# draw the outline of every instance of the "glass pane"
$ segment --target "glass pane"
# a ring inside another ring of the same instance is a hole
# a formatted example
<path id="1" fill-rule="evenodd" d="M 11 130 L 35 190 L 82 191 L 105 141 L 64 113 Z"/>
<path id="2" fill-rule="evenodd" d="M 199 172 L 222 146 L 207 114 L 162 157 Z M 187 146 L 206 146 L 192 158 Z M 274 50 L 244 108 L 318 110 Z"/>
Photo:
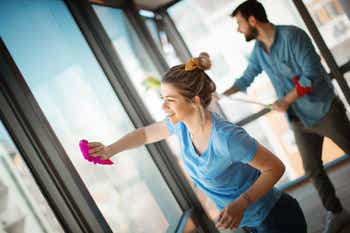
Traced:
<path id="1" fill-rule="evenodd" d="M 175 50 L 173 46 L 168 39 L 168 35 L 163 31 L 158 28 L 155 21 L 157 19 L 153 18 L 144 18 L 145 22 L 151 34 L 159 49 L 162 53 L 168 64 L 171 67 L 182 63 L 180 59 L 177 55 Z"/>
<path id="2" fill-rule="evenodd" d="M 147 89 L 143 84 L 144 80 L 149 77 L 153 77 L 159 80 L 161 77 L 160 73 L 156 70 L 155 66 L 143 46 L 135 31 L 131 26 L 125 14 L 122 10 L 98 5 L 92 5 L 96 12 L 107 33 L 129 76 L 129 77 L 139 93 L 141 97 L 148 96 L 142 99 L 146 103 L 146 107 L 152 114 L 156 120 L 163 120 L 165 117 L 164 113 L 161 107 L 162 101 L 160 97 L 159 87 Z M 157 39 L 158 33 L 154 20 L 147 19 L 146 22 L 153 36 L 160 46 L 161 41 Z M 179 145 L 174 137 L 170 137 L 167 141 L 173 151 L 178 151 Z M 155 15 L 151 12 L 142 10 L 141 13 L 149 18 Z M 171 63 L 179 64 L 180 62 L 176 62 L 178 58 L 172 59 Z"/>
<path id="3" fill-rule="evenodd" d="M 122 10 L 98 5 L 92 5 L 111 40 L 120 58 L 122 63 L 132 82 L 141 97 L 147 96 L 147 98 L 142 98 L 147 108 L 156 120 L 164 120 L 164 114 L 161 108 L 161 101 L 159 92 L 153 89 L 149 90 L 144 86 L 144 81 L 151 76 L 159 80 L 161 76 L 142 44 L 135 31 L 132 27 L 125 14 Z"/>
<path id="4" fill-rule="evenodd" d="M 197 55 L 203 51 L 207 51 L 211 56 L 213 67 L 208 73 L 216 83 L 218 88 L 218 92 L 221 93 L 233 84 L 235 78 L 240 78 L 247 65 L 248 59 L 254 45 L 254 42 L 247 43 L 242 34 L 237 32 L 237 26 L 235 20 L 229 16 L 235 7 L 243 1 L 225 1 L 201 0 L 199 5 L 199 0 L 183 0 L 168 9 L 168 12 L 188 46 L 192 54 Z M 243 127 L 249 132 L 249 133 L 283 160 L 286 165 L 287 170 L 284 177 L 280 180 L 279 184 L 283 184 L 299 177 L 304 174 L 300 157 L 294 141 L 294 137 L 283 114 L 272 112 Z M 277 98 L 271 83 L 265 72 L 256 78 L 254 82 L 248 90 L 247 94 L 238 93 L 230 98 L 224 98 L 219 102 L 230 121 L 236 122 L 262 109 L 259 105 L 241 102 L 240 99 L 248 99 L 268 104 L 273 102 Z M 294 25 L 298 26 L 308 32 L 292 1 L 286 0 L 277 1 L 267 0 L 261 0 L 267 12 L 270 21 L 275 24 Z M 324 162 L 330 161 L 344 154 L 340 149 L 327 139 L 324 144 Z M 210 215 L 215 215 L 215 211 L 204 197 L 200 197 L 203 205 L 208 207 Z"/>
<path id="5" fill-rule="evenodd" d="M 339 85 L 338 84 L 334 79 L 333 82 L 333 83 L 336 89 L 337 93 L 341 99 L 343 103 L 344 103 L 347 110 L 347 113 L 350 120 L 350 106 L 344 95 L 341 90 Z M 349 71 L 344 74 L 344 78 L 348 86 L 350 87 L 350 73 Z"/>
<path id="6" fill-rule="evenodd" d="M 4 126 L 1 120 L 0 122 L 0 222 L 1 220 L 0 232 L 17 233 L 29 233 L 33 232 L 40 233 L 59 233 L 64 232 L 51 209 L 39 189 L 31 173 L 22 158 Z"/>
<path id="7" fill-rule="evenodd" d="M 322 1 L 312 0 L 305 0 L 303 1 L 316 24 L 325 42 L 331 51 L 338 65 L 340 66 L 344 64 L 350 60 L 350 19 L 349 21 L 350 14 L 347 16 L 345 12 L 349 11 L 349 5 L 347 9 L 345 4 L 349 4 L 346 0 L 326 0 Z"/>
<path id="8" fill-rule="evenodd" d="M 0 2 L 0 34 L 39 104 L 73 164 L 86 185 L 95 201 L 114 232 L 154 232 L 158 233 L 173 232 L 182 214 L 181 210 L 146 149 L 143 147 L 122 153 L 114 158 L 115 166 L 99 166 L 89 163 L 82 158 L 78 146 L 79 140 L 83 138 L 100 141 L 106 144 L 110 144 L 118 138 L 134 129 L 131 122 L 78 28 L 64 3 L 58 0 L 29 2 L 22 0 Z M 128 60 L 136 70 L 134 60 Z M 125 57 L 129 53 L 126 47 Z"/>

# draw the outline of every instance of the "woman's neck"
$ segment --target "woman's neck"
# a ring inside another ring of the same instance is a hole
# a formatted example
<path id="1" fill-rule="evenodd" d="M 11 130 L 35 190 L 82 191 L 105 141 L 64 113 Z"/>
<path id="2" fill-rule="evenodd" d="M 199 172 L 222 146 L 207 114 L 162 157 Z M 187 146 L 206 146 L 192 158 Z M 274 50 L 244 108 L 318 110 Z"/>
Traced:
<path id="1" fill-rule="evenodd" d="M 184 121 L 185 124 L 189 130 L 192 139 L 196 138 L 200 135 L 204 136 L 209 129 L 210 131 L 211 125 L 212 115 L 210 111 L 204 110 L 202 117 L 200 112 L 198 112 Z"/>

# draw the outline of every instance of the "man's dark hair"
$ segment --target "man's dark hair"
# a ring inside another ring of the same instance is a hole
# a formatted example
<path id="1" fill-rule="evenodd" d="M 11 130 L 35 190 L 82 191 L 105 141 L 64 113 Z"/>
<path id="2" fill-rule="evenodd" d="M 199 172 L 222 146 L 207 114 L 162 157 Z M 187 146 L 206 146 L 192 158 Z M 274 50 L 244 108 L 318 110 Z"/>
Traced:
<path id="1" fill-rule="evenodd" d="M 247 21 L 250 16 L 254 16 L 256 20 L 257 20 L 264 23 L 268 23 L 269 21 L 266 14 L 265 10 L 262 4 L 259 2 L 255 0 L 247 0 L 241 4 L 232 12 L 231 17 L 235 17 L 239 12 Z"/>

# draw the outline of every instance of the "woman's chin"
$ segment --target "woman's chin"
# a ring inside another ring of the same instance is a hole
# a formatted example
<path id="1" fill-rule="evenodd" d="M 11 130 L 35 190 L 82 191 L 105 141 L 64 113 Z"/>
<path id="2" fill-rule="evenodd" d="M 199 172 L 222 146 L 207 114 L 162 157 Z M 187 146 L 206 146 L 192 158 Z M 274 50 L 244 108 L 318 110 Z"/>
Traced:
<path id="1" fill-rule="evenodd" d="M 169 119 L 169 121 L 173 124 L 175 124 L 179 122 L 179 121 L 176 117 L 172 116 L 171 116 L 167 118 Z"/>

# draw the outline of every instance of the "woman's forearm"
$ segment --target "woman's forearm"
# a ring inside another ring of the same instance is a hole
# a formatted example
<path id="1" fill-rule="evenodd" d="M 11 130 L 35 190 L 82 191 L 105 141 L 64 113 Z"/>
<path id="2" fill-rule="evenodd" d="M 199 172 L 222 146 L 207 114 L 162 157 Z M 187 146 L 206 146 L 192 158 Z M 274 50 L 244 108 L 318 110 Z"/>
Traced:
<path id="1" fill-rule="evenodd" d="M 249 189 L 242 195 L 241 195 L 240 199 L 242 198 L 247 202 L 247 206 L 253 203 L 269 192 L 274 186 L 284 173 L 284 166 L 282 170 L 282 168 L 273 168 L 270 170 L 261 172 L 260 176 L 259 177 Z"/>
<path id="2" fill-rule="evenodd" d="M 116 154 L 126 150 L 138 147 L 143 145 L 157 142 L 165 139 L 169 136 L 169 132 L 166 125 L 165 121 L 160 121 L 144 127 L 135 130 L 129 133 L 107 147 L 107 153 L 109 158 Z"/>
<path id="3" fill-rule="evenodd" d="M 116 154 L 117 154 L 123 151 L 141 146 L 145 144 L 146 144 L 146 137 L 144 128 L 139 128 L 129 133 L 108 146 L 107 145 L 107 150 L 108 156 L 109 158 Z"/>
<path id="4" fill-rule="evenodd" d="M 285 170 L 284 164 L 274 155 L 268 150 L 262 146 L 260 146 L 256 156 L 258 161 L 253 162 L 253 165 L 259 164 L 261 168 L 255 166 L 261 173 L 257 180 L 253 184 L 245 193 L 241 195 L 240 199 L 244 199 L 247 203 L 249 205 L 259 199 L 270 191 L 282 176 Z"/>

